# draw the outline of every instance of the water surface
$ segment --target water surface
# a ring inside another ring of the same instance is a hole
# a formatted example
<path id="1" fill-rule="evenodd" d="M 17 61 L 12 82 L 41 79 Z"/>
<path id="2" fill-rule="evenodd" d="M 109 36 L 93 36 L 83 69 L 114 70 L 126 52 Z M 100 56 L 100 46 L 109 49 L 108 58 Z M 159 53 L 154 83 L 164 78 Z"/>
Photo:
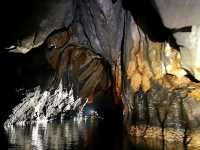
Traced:
<path id="1" fill-rule="evenodd" d="M 123 127 L 115 122 L 111 120 L 97 120 L 91 119 L 78 121 L 73 119 L 67 121 L 61 122 L 56 122 L 44 124 L 39 124 L 33 125 L 29 127 L 11 127 L 6 130 L 8 144 L 7 148 L 11 150 L 72 150 L 150 150 L 157 149 L 155 150 L 163 149 L 161 142 L 153 140 L 135 139 L 129 137 L 124 131 Z M 175 145 L 175 149 L 180 149 L 180 146 Z M 165 149 L 171 149 L 172 147 L 167 148 L 165 145 Z"/>

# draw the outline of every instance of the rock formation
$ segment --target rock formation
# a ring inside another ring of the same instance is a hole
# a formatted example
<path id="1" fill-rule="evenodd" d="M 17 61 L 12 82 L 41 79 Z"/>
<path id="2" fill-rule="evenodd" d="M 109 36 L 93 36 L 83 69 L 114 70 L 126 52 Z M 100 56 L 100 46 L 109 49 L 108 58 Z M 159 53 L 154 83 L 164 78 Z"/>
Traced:
<path id="1" fill-rule="evenodd" d="M 148 138 L 156 138 L 171 142 L 181 142 L 191 147 L 200 146 L 198 139 L 200 139 L 199 129 L 200 123 L 198 117 L 200 114 L 200 86 L 199 82 L 200 78 L 199 69 L 199 28 L 196 20 L 198 12 L 199 2 L 190 1 L 182 3 L 178 2 L 153 0 L 149 1 L 141 0 L 134 3 L 130 0 L 119 0 L 115 1 L 107 0 L 72 0 L 64 1 L 60 0 L 55 6 L 53 2 L 48 3 L 49 5 L 46 17 L 40 18 L 39 28 L 32 30 L 31 34 L 27 35 L 21 40 L 22 46 L 29 45 L 25 46 L 27 51 L 39 46 L 44 52 L 46 62 L 53 73 L 53 78 L 49 79 L 45 90 L 55 89 L 59 87 L 60 81 L 62 81 L 62 86 L 68 90 L 72 88 L 76 98 L 83 97 L 82 105 L 87 97 L 89 103 L 93 103 L 100 95 L 103 96 L 107 90 L 111 88 L 114 96 L 114 104 L 123 108 L 125 124 L 129 130 L 130 135 Z M 28 111 L 29 117 L 24 118 L 32 120 L 36 110 Z M 45 100 L 50 108 L 54 103 L 51 98 Z M 185 19 L 179 15 L 183 12 L 191 13 Z M 19 44 L 12 52 L 24 52 L 19 50 Z M 14 118 L 18 118 L 15 113 L 21 104 L 14 109 Z M 60 109 L 55 113 L 66 113 Z M 62 102 L 56 103 L 60 108 Z M 169 6 L 171 11 L 166 10 Z M 22 110 L 23 114 L 28 114 Z M 34 42 L 38 44 L 29 44 Z M 191 8 L 192 12 L 188 12 Z M 66 97 L 62 100 L 66 101 Z M 67 107 L 67 103 L 63 107 Z"/>

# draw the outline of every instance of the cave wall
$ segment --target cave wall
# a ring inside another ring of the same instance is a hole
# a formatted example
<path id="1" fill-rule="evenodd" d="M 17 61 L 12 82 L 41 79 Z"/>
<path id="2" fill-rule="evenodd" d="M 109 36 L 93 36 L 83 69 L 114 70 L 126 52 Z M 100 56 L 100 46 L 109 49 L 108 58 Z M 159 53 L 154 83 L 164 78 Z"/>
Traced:
<path id="1" fill-rule="evenodd" d="M 89 98 L 89 102 L 93 102 L 98 92 L 105 91 L 111 87 L 113 92 L 115 103 L 124 109 L 124 118 L 131 135 L 137 136 L 154 137 L 163 138 L 169 141 L 180 141 L 187 144 L 191 143 L 198 145 L 199 109 L 199 49 L 199 29 L 196 20 L 198 2 L 183 3 L 168 1 L 141 1 L 133 2 L 129 0 L 105 1 L 107 0 L 73 0 L 63 1 L 61 0 L 55 3 L 44 1 L 43 5 L 48 6 L 48 9 L 41 10 L 47 15 L 41 16 L 40 22 L 35 22 L 39 28 L 30 28 L 31 31 L 24 33 L 25 36 L 20 40 L 21 45 L 16 45 L 12 52 L 28 53 L 34 47 L 41 45 L 41 48 L 45 50 L 45 58 L 49 67 L 52 69 L 55 74 L 56 79 L 54 83 L 58 85 L 61 78 L 68 86 L 72 81 L 75 86 L 76 95 Z M 180 16 L 181 12 L 189 12 L 190 8 L 194 8 L 191 12 L 192 19 L 189 15 L 185 18 Z M 166 10 L 169 6 L 171 11 Z"/>

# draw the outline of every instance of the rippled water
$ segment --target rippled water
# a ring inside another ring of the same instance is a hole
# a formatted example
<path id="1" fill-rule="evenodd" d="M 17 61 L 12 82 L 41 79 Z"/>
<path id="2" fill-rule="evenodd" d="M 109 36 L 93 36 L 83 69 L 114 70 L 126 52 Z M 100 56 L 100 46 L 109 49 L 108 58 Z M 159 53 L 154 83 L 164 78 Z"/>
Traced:
<path id="1" fill-rule="evenodd" d="M 97 120 L 90 119 L 86 120 L 79 121 L 75 120 L 71 120 L 59 123 L 38 124 L 30 127 L 14 127 L 8 128 L 6 132 L 7 136 L 8 144 L 8 149 L 17 150 L 76 150 L 134 150 L 163 149 L 160 142 L 156 141 L 146 141 L 139 139 L 134 139 L 129 137 L 123 132 L 123 128 L 115 123 L 109 120 L 108 121 L 102 120 Z M 147 148 L 147 143 L 151 145 L 151 148 Z M 174 149 L 181 149 L 175 145 Z M 172 147 L 166 148 L 171 150 Z"/>
<path id="2" fill-rule="evenodd" d="M 61 123 L 57 123 L 39 124 L 29 127 L 12 127 L 7 130 L 8 140 L 8 144 L 9 142 L 8 148 L 12 149 L 11 148 L 19 150 L 23 149 L 28 150 L 34 149 L 37 150 L 46 150 L 44 149 L 60 150 L 64 149 L 69 150 L 85 150 L 83 149 L 92 150 L 100 150 L 109 148 L 111 150 L 119 150 L 126 149 L 123 144 L 123 132 L 119 130 L 119 128 L 113 127 L 112 129 L 110 125 L 106 125 L 104 121 L 100 121 L 89 119 L 87 120 L 77 121 L 71 120 Z"/>

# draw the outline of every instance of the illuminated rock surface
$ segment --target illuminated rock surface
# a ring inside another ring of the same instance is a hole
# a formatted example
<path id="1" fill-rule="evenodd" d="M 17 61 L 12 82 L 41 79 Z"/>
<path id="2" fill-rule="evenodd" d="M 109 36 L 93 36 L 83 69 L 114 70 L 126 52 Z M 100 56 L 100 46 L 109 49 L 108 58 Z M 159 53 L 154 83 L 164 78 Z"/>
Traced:
<path id="1" fill-rule="evenodd" d="M 15 107 L 12 113 L 9 117 L 9 119 L 5 122 L 4 127 L 8 127 L 14 125 L 20 125 L 24 126 L 27 124 L 40 123 L 46 123 L 49 121 L 57 119 L 61 119 L 61 120 L 68 116 L 73 115 L 73 113 L 78 112 L 78 108 L 81 104 L 81 99 L 79 98 L 75 98 L 73 94 L 73 90 L 68 91 L 64 89 L 63 88 L 62 82 L 61 81 L 58 87 L 55 91 L 41 91 L 40 87 L 36 87 L 32 92 L 27 92 L 26 96 L 25 97 L 20 104 Z"/>
<path id="2" fill-rule="evenodd" d="M 179 142 L 190 146 L 188 147 L 200 146 L 199 141 L 200 137 L 199 130 L 200 123 L 198 117 L 200 114 L 200 70 L 199 25 L 197 17 L 198 13 L 199 2 L 190 1 L 181 3 L 179 2 L 156 0 L 154 2 L 141 0 L 134 3 L 130 0 L 119 0 L 115 1 L 97 0 L 68 0 L 67 2 L 60 0 L 59 3 L 49 2 L 48 5 L 44 2 L 48 9 L 43 12 L 47 13 L 39 19 L 39 22 L 33 22 L 40 28 L 29 28 L 32 31 L 26 32 L 15 46 L 6 44 L 4 48 L 13 52 L 27 53 L 24 57 L 39 53 L 33 58 L 33 62 L 37 62 L 38 56 L 45 60 L 45 64 L 51 73 L 45 74 L 43 87 L 35 89 L 33 93 L 34 101 L 28 94 L 23 102 L 14 108 L 13 113 L 5 124 L 14 124 L 21 121 L 32 121 L 39 116 L 48 118 L 52 116 L 56 116 L 74 108 L 68 108 L 69 101 L 68 92 L 72 89 L 74 98 L 73 101 L 82 99 L 80 106 L 84 104 L 86 99 L 89 104 L 97 102 L 101 103 L 108 90 L 112 90 L 113 105 L 124 110 L 124 117 L 125 123 L 129 130 L 130 135 L 135 136 L 149 138 L 156 138 L 170 142 Z M 30 49 L 41 45 L 36 53 Z M 37 81 L 31 88 L 41 85 Z M 37 68 L 34 63 L 29 69 Z M 185 13 L 185 18 L 181 18 L 182 13 Z M 21 73 L 20 69 L 15 72 Z M 62 95 L 59 99 L 56 97 Z"/>

